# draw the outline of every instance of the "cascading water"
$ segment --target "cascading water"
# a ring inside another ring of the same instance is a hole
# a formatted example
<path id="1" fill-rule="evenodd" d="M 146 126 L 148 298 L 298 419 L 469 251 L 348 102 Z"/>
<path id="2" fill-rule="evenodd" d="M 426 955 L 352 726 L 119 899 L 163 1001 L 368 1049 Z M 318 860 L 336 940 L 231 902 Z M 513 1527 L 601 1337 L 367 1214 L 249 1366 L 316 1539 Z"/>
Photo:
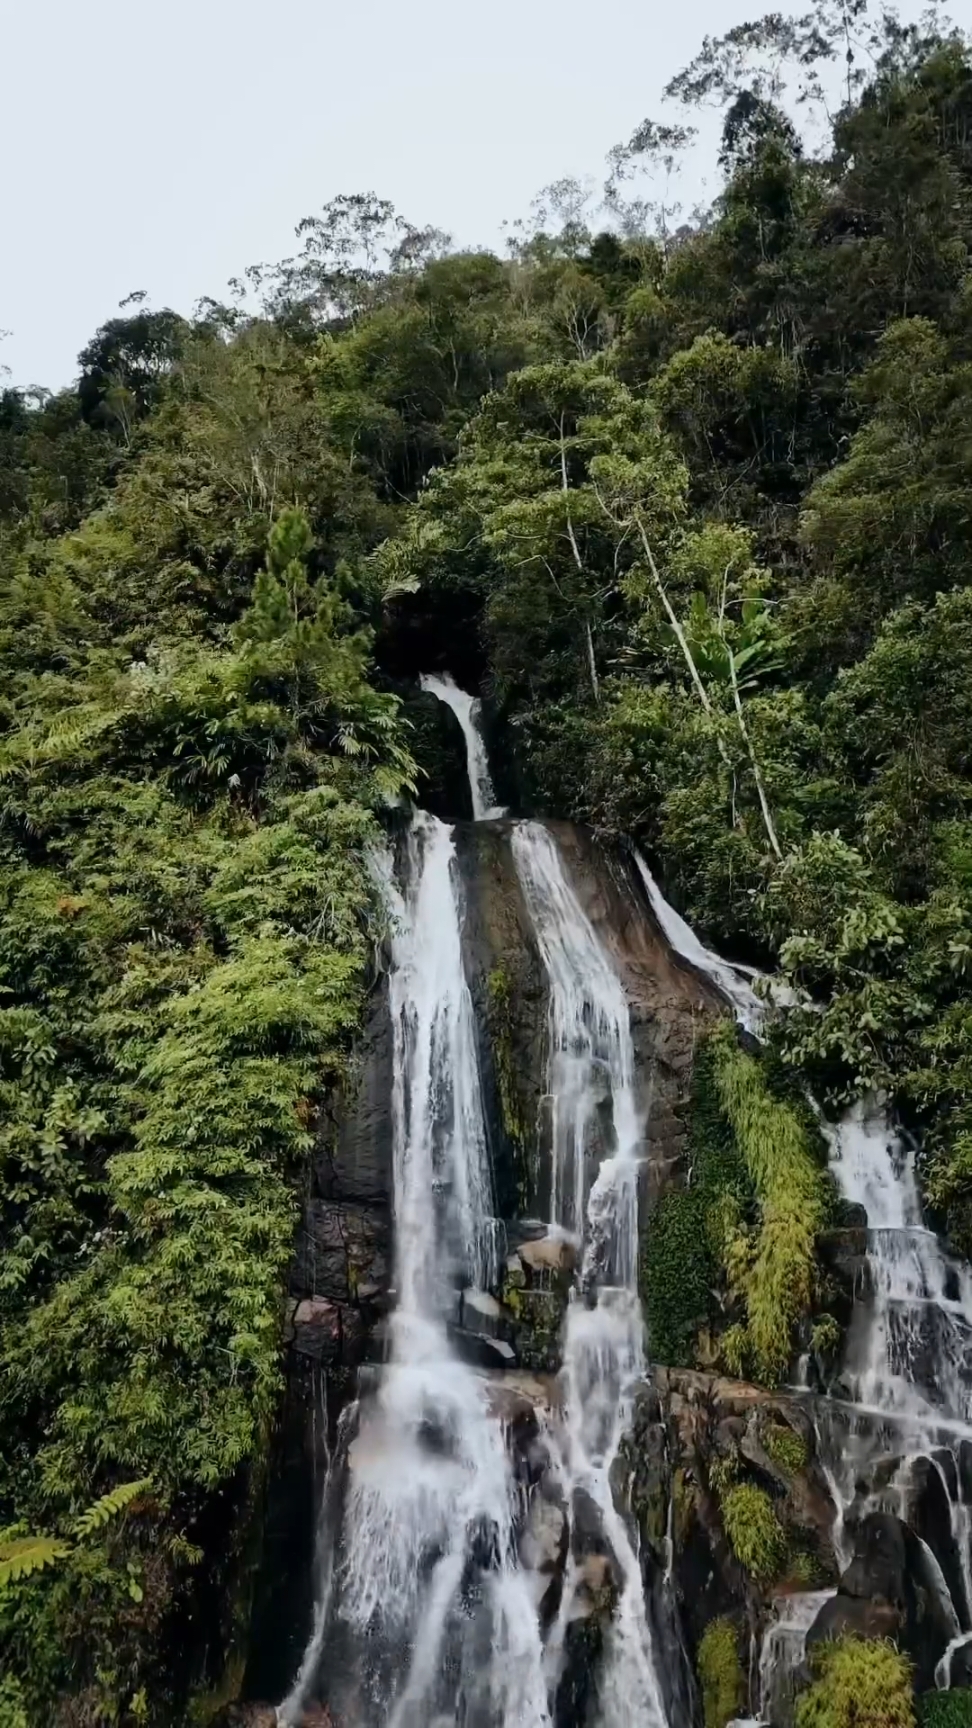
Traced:
<path id="1" fill-rule="evenodd" d="M 479 724 L 480 705 L 477 699 L 460 689 L 448 675 L 423 674 L 420 679 L 421 690 L 434 696 L 452 710 L 462 730 L 465 746 L 474 821 L 503 815 L 502 809 L 496 806 L 485 746 Z"/>
<path id="2" fill-rule="evenodd" d="M 915 1170 L 915 1149 L 892 1131 L 883 1102 L 872 1097 L 853 1106 L 835 1127 L 826 1128 L 830 1167 L 843 1200 L 865 1212 L 867 1223 L 867 1300 L 855 1302 L 841 1382 L 832 1395 L 814 1399 L 819 1458 L 835 1504 L 834 1550 L 841 1573 L 852 1557 L 848 1526 L 870 1509 L 906 1513 L 914 1471 L 922 1459 L 938 1473 L 947 1498 L 959 1581 L 950 1589 L 938 1561 L 924 1543 L 924 1569 L 931 1592 L 940 1599 L 942 1623 L 953 1625 L 954 1634 L 935 1674 L 938 1686 L 949 1685 L 953 1652 L 972 1641 L 972 1508 L 967 1499 L 972 1437 L 972 1271 L 948 1257 L 936 1235 L 924 1226 Z M 807 1632 L 830 1591 L 780 1598 L 765 1637 L 760 1662 L 760 1707 L 763 1718 L 777 1719 L 792 1703 L 792 1683 L 802 1664 Z M 732 1005 L 741 1025 L 758 1036 L 767 1008 L 734 968 L 705 948 L 666 900 L 638 854 L 635 859 L 655 914 L 672 947 L 712 981 Z M 881 1460 L 898 1461 L 888 1480 Z"/>
<path id="3" fill-rule="evenodd" d="M 390 1324 L 390 1357 L 373 1395 L 361 1399 L 353 1436 L 343 1452 L 344 1503 L 328 1534 L 336 1556 L 327 1561 L 312 1637 L 297 1684 L 278 1714 L 282 1724 L 296 1723 L 309 1697 L 321 1696 L 360 1728 L 425 1728 L 438 1721 L 478 1728 L 542 1728 L 549 1723 L 540 1636 L 529 1590 L 515 1558 L 516 1497 L 502 1426 L 491 1413 L 485 1384 L 450 1347 L 448 1325 L 461 1284 L 485 1285 L 494 1278 L 498 1230 L 490 1214 L 490 1185 L 472 1005 L 464 974 L 452 830 L 429 815 L 417 813 L 411 825 L 401 890 L 387 860 L 381 873 L 392 918 L 390 1000 L 394 1037 L 394 1168 L 397 1302 Z"/>
<path id="4" fill-rule="evenodd" d="M 870 1098 L 853 1107 L 829 1134 L 830 1166 L 843 1199 L 866 1213 L 868 1300 L 855 1306 L 841 1383 L 833 1400 L 818 1400 L 818 1433 L 838 1505 L 837 1544 L 842 1562 L 850 1556 L 843 1535 L 848 1519 L 872 1509 L 906 1511 L 911 1480 L 919 1460 L 926 1460 L 937 1471 L 948 1500 L 952 1539 L 962 1583 L 950 1592 L 933 1555 L 928 1557 L 954 1623 L 954 1636 L 935 1676 L 940 1687 L 949 1685 L 952 1652 L 972 1640 L 972 1559 L 966 1461 L 972 1439 L 972 1271 L 948 1256 L 937 1236 L 924 1226 L 915 1170 L 915 1148 L 892 1131 L 880 1100 Z M 885 1490 L 869 1488 L 880 1458 L 896 1457 L 901 1461 Z"/>
<path id="5" fill-rule="evenodd" d="M 551 1232 L 572 1243 L 580 1270 L 568 1309 L 563 1350 L 564 1416 L 545 1431 L 570 1522 L 571 1540 L 556 1619 L 543 1635 L 536 1610 L 536 1582 L 517 1559 L 526 1508 L 487 1380 L 458 1357 L 453 1341 L 459 1291 L 489 1305 L 503 1234 L 491 1215 L 491 1183 L 472 1004 L 462 965 L 462 918 L 452 829 L 422 812 L 413 818 L 398 876 L 387 856 L 380 871 L 392 922 L 389 998 L 394 1034 L 395 1309 L 387 1328 L 387 1360 L 342 1417 L 323 1495 L 320 1583 L 314 1629 L 295 1688 L 277 1714 L 282 1725 L 296 1724 L 315 1698 L 358 1728 L 548 1728 L 576 1596 L 583 1591 L 592 1515 L 614 1605 L 597 1672 L 597 1728 L 680 1728 L 689 1715 L 658 1658 L 658 1637 L 645 1599 L 640 1561 L 610 1486 L 645 1366 L 637 1278 L 638 1169 L 642 1136 L 628 1008 L 620 979 L 566 875 L 555 838 L 535 822 L 512 827 L 511 849 L 549 983 L 549 1102 L 552 1139 Z M 851 1554 L 847 1533 L 866 1510 L 888 1507 L 905 1516 L 923 1467 L 937 1473 L 949 1503 L 956 1560 L 943 1567 L 919 1536 L 920 1564 L 951 1641 L 938 1667 L 938 1684 L 948 1685 L 952 1653 L 972 1638 L 972 1561 L 965 1450 L 972 1437 L 972 1275 L 949 1259 L 922 1221 L 912 1151 L 891 1133 L 877 1104 L 853 1110 L 830 1134 L 832 1168 L 845 1200 L 867 1211 L 867 1302 L 856 1302 L 842 1383 L 828 1396 L 803 1391 L 816 1414 L 820 1456 L 837 1506 L 835 1543 L 842 1567 Z M 764 1712 L 788 1711 L 821 1594 L 781 1597 L 764 1641 L 759 1676 Z M 748 1031 L 759 1035 L 766 1008 L 744 974 L 704 948 L 664 899 L 643 861 L 635 857 L 651 907 L 672 949 L 717 987 Z M 422 685 L 456 712 L 464 734 L 474 814 L 497 815 L 474 702 L 447 679 L 425 678 Z"/>
<path id="6" fill-rule="evenodd" d="M 564 1346 L 566 1424 L 562 1475 L 569 1506 L 580 1492 L 596 1507 L 604 1537 L 620 1572 L 618 1600 L 599 1686 L 600 1728 L 664 1728 L 667 1719 L 653 1636 L 647 1615 L 639 1559 L 611 1491 L 611 1471 L 630 1420 L 631 1392 L 644 1371 L 641 1310 L 637 1290 L 638 1167 L 642 1135 L 635 1094 L 634 1056 L 628 1007 L 621 982 L 566 876 L 553 836 L 536 822 L 515 826 L 511 844 L 521 886 L 547 972 L 550 990 L 548 1080 L 552 1118 L 552 1228 L 569 1234 L 582 1252 L 580 1278 L 569 1305 Z M 561 1622 L 569 1615 L 572 1578 L 568 1578 L 561 1610 Z"/>

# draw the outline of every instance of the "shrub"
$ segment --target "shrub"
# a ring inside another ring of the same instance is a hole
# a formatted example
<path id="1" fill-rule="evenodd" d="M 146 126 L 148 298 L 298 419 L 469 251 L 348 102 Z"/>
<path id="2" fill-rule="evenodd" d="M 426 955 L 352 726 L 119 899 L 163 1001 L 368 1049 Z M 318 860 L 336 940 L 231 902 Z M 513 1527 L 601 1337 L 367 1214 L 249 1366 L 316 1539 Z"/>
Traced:
<path id="1" fill-rule="evenodd" d="M 796 1728 L 916 1728 L 910 1669 L 907 1660 L 890 1642 L 847 1637 L 818 1646 L 812 1659 L 816 1678 L 796 1704 Z"/>
<path id="2" fill-rule="evenodd" d="M 723 1728 L 744 1707 L 746 1690 L 743 1670 L 739 1655 L 735 1630 L 730 1620 L 720 1617 L 708 1625 L 699 1644 L 697 1661 L 698 1673 L 702 1691 L 705 1728 Z"/>
<path id="3" fill-rule="evenodd" d="M 767 1583 L 779 1574 L 786 1557 L 786 1536 L 769 1497 L 762 1489 L 750 1483 L 740 1483 L 729 1487 L 720 1500 L 725 1530 L 734 1553 L 744 1567 L 759 1583 Z"/>

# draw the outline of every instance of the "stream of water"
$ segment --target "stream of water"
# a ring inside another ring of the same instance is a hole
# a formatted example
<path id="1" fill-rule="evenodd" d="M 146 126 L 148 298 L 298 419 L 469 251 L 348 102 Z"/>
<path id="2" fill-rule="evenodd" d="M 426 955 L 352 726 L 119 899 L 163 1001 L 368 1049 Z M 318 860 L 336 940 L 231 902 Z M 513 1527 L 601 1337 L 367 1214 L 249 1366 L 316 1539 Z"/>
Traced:
<path id="1" fill-rule="evenodd" d="M 512 834 L 512 852 L 549 981 L 548 1087 L 552 1108 L 552 1228 L 570 1233 L 580 1254 L 580 1277 L 568 1307 L 564 1346 L 567 1428 L 562 1471 L 569 1505 L 580 1490 L 597 1509 L 603 1532 L 619 1572 L 619 1594 L 600 1680 L 601 1728 L 665 1728 L 666 1712 L 657 1652 L 646 1609 L 639 1559 L 611 1491 L 611 1470 L 630 1420 L 632 1392 L 644 1372 L 643 1325 L 637 1287 L 638 1173 L 643 1131 L 636 1104 L 634 1056 L 628 1007 L 619 977 L 566 876 L 556 842 L 538 823 L 517 823 Z M 570 1614 L 570 1593 L 567 1589 L 560 1615 Z"/>
<path id="2" fill-rule="evenodd" d="M 395 1308 L 390 1323 L 387 1360 L 374 1393 L 360 1400 L 350 1437 L 334 1456 L 345 1480 L 338 1512 L 325 1494 L 322 1573 L 313 1633 L 295 1689 L 278 1713 L 281 1724 L 297 1723 L 309 1698 L 325 1694 L 339 1719 L 366 1728 L 420 1728 L 460 1722 L 470 1728 L 545 1728 L 549 1721 L 540 1633 L 532 1599 L 515 1551 L 516 1494 L 503 1427 L 491 1412 L 485 1381 L 455 1355 L 447 1330 L 459 1288 L 495 1283 L 499 1229 L 491 1214 L 491 1190 L 472 1004 L 462 965 L 461 916 L 452 829 L 421 811 L 412 820 L 398 883 L 388 858 L 381 869 L 392 925 L 389 989 L 394 1041 Z"/>

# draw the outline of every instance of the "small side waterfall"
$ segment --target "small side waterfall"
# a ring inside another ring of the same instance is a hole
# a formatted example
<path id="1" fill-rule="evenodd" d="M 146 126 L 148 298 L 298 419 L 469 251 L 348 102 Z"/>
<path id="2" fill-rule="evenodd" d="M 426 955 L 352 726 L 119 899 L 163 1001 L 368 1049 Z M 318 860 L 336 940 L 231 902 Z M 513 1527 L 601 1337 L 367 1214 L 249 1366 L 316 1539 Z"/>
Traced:
<path id="1" fill-rule="evenodd" d="M 640 852 L 635 851 L 633 855 L 655 917 L 672 950 L 710 980 L 717 990 L 731 1005 L 738 1021 L 745 1029 L 756 1034 L 765 1020 L 766 1004 L 757 997 L 743 969 L 732 965 L 704 946 L 691 928 L 680 915 L 666 900 Z"/>
<path id="2" fill-rule="evenodd" d="M 637 1287 L 638 1164 L 641 1150 L 641 1125 L 635 1100 L 634 1059 L 628 1008 L 621 982 L 566 876 L 553 836 L 537 823 L 520 823 L 513 829 L 512 852 L 550 983 L 548 1081 L 552 1110 L 552 1228 L 569 1233 L 581 1251 L 580 1276 L 568 1309 L 564 1354 L 567 1420 L 562 1473 L 569 1506 L 581 1492 L 596 1506 L 604 1537 L 619 1571 L 619 1592 L 599 1688 L 601 1728 L 664 1728 L 667 1720 L 655 1646 L 646 1611 L 639 1559 L 611 1491 L 611 1471 L 629 1422 L 631 1392 L 644 1371 L 642 1323 Z M 570 1612 L 570 1589 L 566 1589 L 561 1617 Z"/>
<path id="3" fill-rule="evenodd" d="M 448 675 L 423 674 L 420 680 L 422 690 L 434 696 L 452 710 L 462 730 L 465 745 L 474 821 L 502 815 L 504 811 L 496 806 L 485 746 L 479 724 L 480 703 L 477 699 L 460 689 Z"/>
<path id="4" fill-rule="evenodd" d="M 915 1167 L 915 1148 L 892 1130 L 884 1103 L 872 1097 L 853 1106 L 835 1126 L 826 1127 L 830 1168 L 843 1199 L 866 1217 L 866 1287 L 857 1292 L 840 1381 L 829 1393 L 812 1399 L 820 1463 L 835 1505 L 834 1550 L 841 1573 L 853 1557 L 853 1525 L 869 1511 L 890 1511 L 905 1519 L 912 1503 L 914 1479 L 921 1466 L 937 1473 L 947 1502 L 956 1576 L 950 1584 L 938 1559 L 919 1536 L 917 1542 L 927 1586 L 940 1603 L 941 1622 L 954 1630 L 934 1677 L 939 1688 L 950 1685 L 952 1655 L 972 1640 L 972 1269 L 950 1258 L 936 1235 L 924 1225 Z M 779 1598 L 764 1636 L 759 1669 L 761 1719 L 780 1720 L 789 1713 L 809 1629 L 832 1592 L 808 1593 Z M 662 895 L 643 858 L 634 855 L 653 910 L 672 947 L 713 982 L 731 1004 L 741 1025 L 758 1037 L 767 1011 L 738 970 L 704 947 Z"/>
<path id="5" fill-rule="evenodd" d="M 946 1495 L 960 1582 L 950 1590 L 936 1557 L 927 1551 L 926 1571 L 943 1604 L 943 1618 L 952 1620 L 955 1633 L 935 1675 L 938 1686 L 949 1686 L 952 1652 L 972 1640 L 972 1509 L 968 1501 L 968 1458 L 972 1435 L 972 1269 L 950 1258 L 936 1235 L 924 1225 L 915 1169 L 915 1148 L 892 1130 L 880 1100 L 870 1098 L 854 1106 L 829 1135 L 831 1169 L 844 1200 L 863 1209 L 867 1222 L 867 1290 L 852 1322 L 841 1380 L 832 1399 L 818 1400 L 818 1433 L 838 1506 L 837 1540 L 843 1561 L 850 1557 L 845 1534 L 848 1521 L 873 1509 L 907 1513 L 915 1470 L 921 1461 L 936 1471 Z M 871 1488 L 882 1457 L 900 1460 L 886 1488 Z"/>

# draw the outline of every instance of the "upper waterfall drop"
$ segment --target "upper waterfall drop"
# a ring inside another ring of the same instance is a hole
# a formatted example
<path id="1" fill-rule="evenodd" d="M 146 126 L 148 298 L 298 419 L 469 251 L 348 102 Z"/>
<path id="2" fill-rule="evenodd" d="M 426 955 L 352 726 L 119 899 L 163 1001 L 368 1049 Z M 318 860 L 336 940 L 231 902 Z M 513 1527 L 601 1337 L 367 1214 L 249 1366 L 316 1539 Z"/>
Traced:
<path id="1" fill-rule="evenodd" d="M 434 696 L 451 709 L 459 723 L 464 738 L 474 821 L 504 815 L 504 810 L 496 805 L 485 745 L 479 723 L 480 709 L 479 700 L 458 687 L 448 674 L 423 674 L 420 678 L 420 685 L 423 691 Z"/>

